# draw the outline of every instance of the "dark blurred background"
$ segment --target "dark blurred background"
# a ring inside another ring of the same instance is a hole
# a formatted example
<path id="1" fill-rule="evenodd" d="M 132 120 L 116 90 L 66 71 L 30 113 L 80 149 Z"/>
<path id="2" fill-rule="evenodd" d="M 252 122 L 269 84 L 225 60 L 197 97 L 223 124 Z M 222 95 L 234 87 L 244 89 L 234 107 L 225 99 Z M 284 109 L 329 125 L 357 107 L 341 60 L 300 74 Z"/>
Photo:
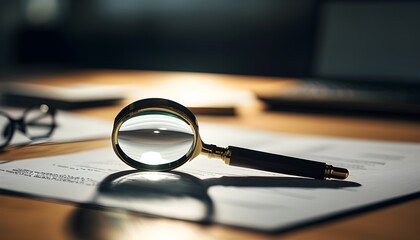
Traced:
<path id="1" fill-rule="evenodd" d="M 1 0 L 1 23 L 1 70 L 6 71 L 12 67 L 40 65 L 85 68 L 111 68 L 184 71 L 286 76 L 303 76 L 308 72 L 313 42 L 316 7 L 315 0 L 214 0 L 210 1 L 196 0 L 102 0 L 80 1 L 58 0 L 27 0 L 23 1 Z"/>
<path id="2" fill-rule="evenodd" d="M 0 70 L 4 72 L 15 68 L 33 66 L 86 68 L 111 68 L 205 72 L 298 77 L 347 78 L 374 78 L 383 80 L 397 78 L 415 82 L 420 78 L 420 30 L 420 2 L 416 1 L 369 0 L 365 1 L 335 0 L 177 0 L 99 0 L 81 1 L 59 0 L 0 0 Z"/>

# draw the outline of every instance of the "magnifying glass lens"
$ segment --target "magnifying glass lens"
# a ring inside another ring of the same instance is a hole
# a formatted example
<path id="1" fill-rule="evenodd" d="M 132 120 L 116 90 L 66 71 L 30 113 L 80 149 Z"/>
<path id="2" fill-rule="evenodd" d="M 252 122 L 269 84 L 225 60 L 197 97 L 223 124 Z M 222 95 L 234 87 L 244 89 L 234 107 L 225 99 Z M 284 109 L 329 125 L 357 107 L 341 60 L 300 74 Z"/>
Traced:
<path id="1" fill-rule="evenodd" d="M 122 124 L 118 132 L 118 138 L 119 146 L 126 155 L 132 159 L 146 165 L 159 165 L 171 163 L 176 161 L 188 154 L 193 150 L 194 142 L 194 133 L 192 128 L 187 122 L 175 115 L 168 112 L 160 111 L 147 111 L 132 116 L 124 122 Z"/>

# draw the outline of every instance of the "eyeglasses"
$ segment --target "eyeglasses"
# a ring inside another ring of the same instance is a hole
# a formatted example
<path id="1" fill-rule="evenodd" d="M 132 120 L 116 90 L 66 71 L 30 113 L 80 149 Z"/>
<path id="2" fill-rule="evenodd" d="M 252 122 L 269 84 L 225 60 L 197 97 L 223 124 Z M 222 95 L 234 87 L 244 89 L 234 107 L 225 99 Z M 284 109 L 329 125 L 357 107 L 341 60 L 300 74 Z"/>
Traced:
<path id="1" fill-rule="evenodd" d="M 26 109 L 21 117 L 17 119 L 12 118 L 10 115 L 3 111 L 0 111 L 0 150 L 7 146 L 10 142 L 14 134 L 15 130 L 17 130 L 21 132 L 31 140 L 35 140 L 39 139 L 48 138 L 53 132 L 56 126 L 55 119 L 55 109 L 51 108 L 45 104 Z"/>

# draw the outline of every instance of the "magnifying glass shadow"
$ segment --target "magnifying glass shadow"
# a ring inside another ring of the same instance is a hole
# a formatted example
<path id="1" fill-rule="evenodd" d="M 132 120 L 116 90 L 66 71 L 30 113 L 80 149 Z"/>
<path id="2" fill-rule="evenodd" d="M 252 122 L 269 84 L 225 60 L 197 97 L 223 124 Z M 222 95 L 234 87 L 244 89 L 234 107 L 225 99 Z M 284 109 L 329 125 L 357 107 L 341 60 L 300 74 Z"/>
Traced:
<path id="1" fill-rule="evenodd" d="M 264 188 L 278 187 L 283 188 L 313 188 L 336 189 L 362 186 L 358 183 L 347 181 L 323 180 L 289 177 L 226 176 L 218 178 L 200 179 L 187 173 L 174 171 L 168 172 L 152 172 L 132 170 L 113 173 L 107 177 L 99 184 L 97 196 L 95 196 L 94 202 L 100 205 L 141 214 L 146 216 L 161 217 L 191 221 L 206 224 L 212 223 L 215 210 L 213 201 L 208 193 L 208 189 L 213 186 L 259 187 Z M 115 219 L 121 222 L 118 214 L 100 214 L 94 211 L 84 208 L 79 208 L 71 215 L 69 228 L 71 234 L 79 237 L 88 236 L 103 231 L 121 231 L 114 228 Z M 109 221 L 105 219 L 108 215 L 112 218 Z M 87 222 L 89 227 L 84 226 Z"/>
<path id="2" fill-rule="evenodd" d="M 265 177 L 245 176 L 247 177 L 239 176 L 224 176 L 224 177 L 202 180 L 203 184 L 207 186 L 225 186 L 248 187 L 271 187 L 294 188 L 327 188 L 334 189 L 352 187 L 360 187 L 361 184 L 349 181 L 331 180 L 325 180 L 313 179 L 294 177 Z"/>
<path id="3" fill-rule="evenodd" d="M 182 172 L 175 171 L 165 172 L 153 172 L 133 170 L 129 170 L 116 173 L 110 175 L 101 182 L 99 186 L 99 193 L 96 199 L 99 203 L 107 206 L 111 205 L 116 207 L 120 207 L 137 212 L 158 216 L 195 221 L 205 223 L 211 223 L 214 212 L 214 205 L 212 200 L 208 193 L 208 189 L 213 186 L 259 187 L 264 188 L 280 187 L 281 188 L 316 188 L 335 189 L 361 186 L 360 184 L 349 181 L 321 180 L 292 177 L 279 177 L 227 176 L 218 178 L 200 179 L 192 175 Z"/>

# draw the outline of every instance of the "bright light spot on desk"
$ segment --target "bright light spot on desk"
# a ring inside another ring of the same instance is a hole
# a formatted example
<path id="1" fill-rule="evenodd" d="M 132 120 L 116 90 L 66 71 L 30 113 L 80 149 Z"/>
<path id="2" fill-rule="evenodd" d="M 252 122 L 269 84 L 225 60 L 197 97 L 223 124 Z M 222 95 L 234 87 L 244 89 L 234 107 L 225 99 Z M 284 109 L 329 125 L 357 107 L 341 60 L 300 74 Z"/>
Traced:
<path id="1" fill-rule="evenodd" d="M 134 99 L 147 98 L 166 98 L 177 102 L 185 106 L 193 108 L 215 108 L 226 109 L 244 106 L 249 106 L 255 102 L 256 98 L 252 92 L 238 87 L 229 87 L 224 82 L 229 78 L 219 78 L 212 75 L 206 75 L 202 76 L 194 74 L 187 74 L 171 75 L 162 80 L 161 83 L 153 87 L 143 87 L 140 89 L 136 89 L 131 92 L 130 98 Z"/>
<path id="2" fill-rule="evenodd" d="M 161 132 L 157 130 L 156 130 L 154 131 L 153 132 L 153 133 L 158 134 Z"/>

